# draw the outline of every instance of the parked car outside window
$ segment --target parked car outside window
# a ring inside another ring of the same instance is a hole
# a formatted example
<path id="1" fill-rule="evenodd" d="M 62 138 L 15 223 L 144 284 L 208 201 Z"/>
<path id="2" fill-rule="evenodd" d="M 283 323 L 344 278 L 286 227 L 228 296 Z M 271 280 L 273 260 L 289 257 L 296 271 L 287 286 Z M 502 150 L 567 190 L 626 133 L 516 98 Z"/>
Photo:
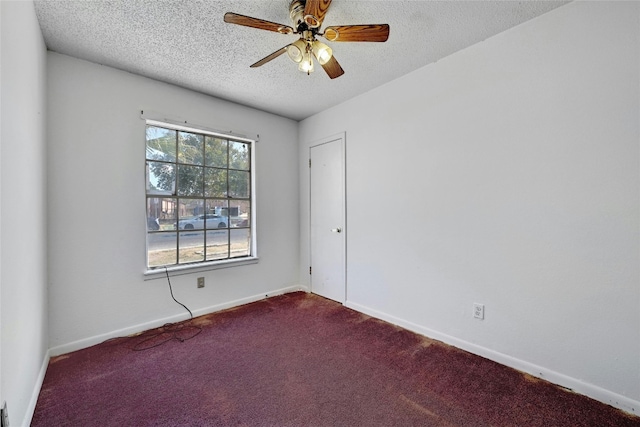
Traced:
<path id="1" fill-rule="evenodd" d="M 228 218 L 226 217 L 213 214 L 203 214 L 188 218 L 180 219 L 177 224 L 174 224 L 174 229 L 186 230 L 197 229 L 204 229 L 206 224 L 206 229 L 227 228 L 228 224 Z"/>

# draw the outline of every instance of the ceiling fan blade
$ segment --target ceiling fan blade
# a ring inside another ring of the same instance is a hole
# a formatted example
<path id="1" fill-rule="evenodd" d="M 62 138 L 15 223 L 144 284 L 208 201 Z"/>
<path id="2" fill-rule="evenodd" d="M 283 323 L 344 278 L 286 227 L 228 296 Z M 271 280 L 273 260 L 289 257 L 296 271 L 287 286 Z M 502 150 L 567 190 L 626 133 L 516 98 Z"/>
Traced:
<path id="1" fill-rule="evenodd" d="M 325 15 L 331 3 L 331 0 L 307 0 L 304 11 L 305 21 L 309 27 L 314 28 L 320 27 L 323 21 Z"/>
<path id="2" fill-rule="evenodd" d="M 270 31 L 277 32 L 284 34 L 292 34 L 294 29 L 288 26 L 264 20 L 263 20 L 230 12 L 224 14 L 224 22 Z"/>
<path id="3" fill-rule="evenodd" d="M 325 71 L 331 79 L 336 78 L 344 74 L 344 71 L 333 55 L 331 59 L 324 64 L 322 66 Z"/>
<path id="4" fill-rule="evenodd" d="M 254 68 L 259 67 L 285 53 L 287 49 L 287 46 L 284 47 L 274 52 L 266 57 L 255 63 L 249 67 Z"/>
<path id="5" fill-rule="evenodd" d="M 357 25 L 333 26 L 325 28 L 324 33 L 324 37 L 328 40 L 334 42 L 385 42 L 389 36 L 389 24 L 373 24 L 371 25 Z"/>

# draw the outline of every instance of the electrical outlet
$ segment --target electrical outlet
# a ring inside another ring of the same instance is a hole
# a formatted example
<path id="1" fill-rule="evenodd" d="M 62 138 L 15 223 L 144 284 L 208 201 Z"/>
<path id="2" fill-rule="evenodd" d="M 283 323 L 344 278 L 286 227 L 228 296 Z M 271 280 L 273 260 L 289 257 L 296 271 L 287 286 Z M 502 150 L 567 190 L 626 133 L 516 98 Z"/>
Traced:
<path id="1" fill-rule="evenodd" d="M 205 286 L 205 282 L 204 277 L 198 277 L 197 280 L 197 288 L 204 288 Z"/>
<path id="2" fill-rule="evenodd" d="M 482 320 L 484 319 L 484 304 L 474 303 L 473 306 L 473 317 Z"/>
<path id="3" fill-rule="evenodd" d="M 0 419 L 0 426 L 3 427 L 8 427 L 10 426 L 9 422 L 9 418 L 8 414 L 7 405 L 6 401 L 4 401 L 2 407 L 0 411 L 1 412 Z"/>

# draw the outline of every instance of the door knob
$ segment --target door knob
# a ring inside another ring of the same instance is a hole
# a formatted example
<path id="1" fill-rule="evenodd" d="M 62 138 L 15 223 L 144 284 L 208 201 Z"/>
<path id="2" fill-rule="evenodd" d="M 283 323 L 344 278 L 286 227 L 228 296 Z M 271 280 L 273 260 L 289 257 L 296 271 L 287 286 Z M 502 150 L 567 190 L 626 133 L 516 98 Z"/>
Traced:
<path id="1" fill-rule="evenodd" d="M 331 231 L 337 233 L 341 233 L 342 229 L 341 231 L 341 228 L 333 228 L 335 229 L 331 229 Z"/>

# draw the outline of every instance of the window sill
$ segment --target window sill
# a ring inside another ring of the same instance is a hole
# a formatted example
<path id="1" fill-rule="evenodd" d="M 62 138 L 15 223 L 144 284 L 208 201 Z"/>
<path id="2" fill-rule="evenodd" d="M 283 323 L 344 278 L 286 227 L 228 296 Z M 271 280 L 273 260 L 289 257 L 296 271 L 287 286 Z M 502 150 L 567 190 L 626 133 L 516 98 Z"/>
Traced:
<path id="1" fill-rule="evenodd" d="M 247 257 L 245 258 L 217 261 L 187 265 L 171 266 L 173 267 L 150 269 L 143 272 L 144 280 L 151 280 L 165 277 L 166 272 L 170 273 L 174 276 L 195 273 L 203 271 L 213 270 L 248 265 L 258 263 L 259 259 L 258 257 Z"/>

